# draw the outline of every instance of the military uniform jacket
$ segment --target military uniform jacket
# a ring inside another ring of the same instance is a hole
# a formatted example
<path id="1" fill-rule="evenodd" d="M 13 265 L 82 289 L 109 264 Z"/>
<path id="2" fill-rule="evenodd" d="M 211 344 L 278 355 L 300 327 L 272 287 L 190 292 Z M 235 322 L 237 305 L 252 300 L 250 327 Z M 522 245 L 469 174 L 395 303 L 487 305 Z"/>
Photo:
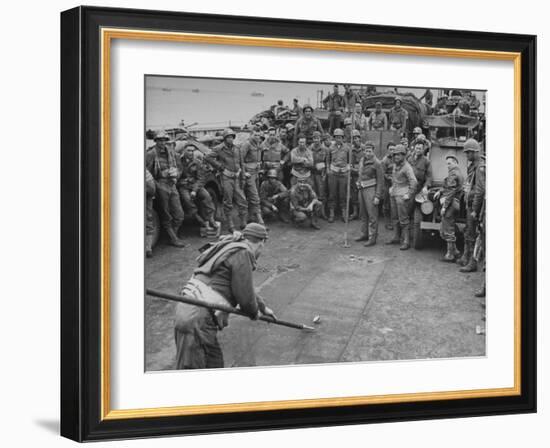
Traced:
<path id="1" fill-rule="evenodd" d="M 326 168 L 327 158 L 328 149 L 321 143 L 319 147 L 315 147 L 313 143 L 309 148 L 309 149 L 312 154 L 313 160 L 313 167 L 312 172 L 317 174 L 321 174 Z"/>
<path id="2" fill-rule="evenodd" d="M 311 142 L 313 136 L 313 132 L 316 131 L 320 132 L 322 134 L 324 133 L 322 125 L 318 118 L 314 117 L 308 120 L 303 116 L 297 120 L 295 126 L 294 141 L 294 145 L 297 145 L 298 138 L 302 135 L 306 137 L 307 142 Z"/>
<path id="3" fill-rule="evenodd" d="M 325 108 L 330 112 L 343 111 L 345 105 L 345 101 L 343 96 L 339 94 L 332 93 L 326 97 L 323 101 Z"/>
<path id="4" fill-rule="evenodd" d="M 358 147 L 352 145 L 352 160 L 351 167 L 353 177 L 358 175 L 360 161 L 363 156 L 364 147 L 362 144 Z"/>
<path id="5" fill-rule="evenodd" d="M 405 122 L 408 117 L 408 113 L 402 106 L 398 111 L 395 107 L 390 110 L 389 117 L 390 115 L 390 121 L 391 125 L 397 129 L 398 129 L 404 126 Z"/>
<path id="6" fill-rule="evenodd" d="M 384 173 L 382 164 L 379 159 L 374 156 L 371 160 L 368 160 L 364 157 L 361 158 L 359 164 L 358 181 L 360 184 L 360 188 L 365 188 L 375 186 L 375 197 L 379 199 L 382 197 L 384 184 Z"/>
<path id="7" fill-rule="evenodd" d="M 290 200 L 291 208 L 294 209 L 300 210 L 301 208 L 305 208 L 309 206 L 313 200 L 317 199 L 317 196 L 312 188 L 309 184 L 296 184 L 290 191 Z"/>
<path id="8" fill-rule="evenodd" d="M 204 187 L 207 174 L 206 168 L 202 162 L 193 159 L 189 160 L 184 157 L 180 158 L 180 168 L 181 174 L 177 184 L 180 187 L 195 192 Z"/>
<path id="9" fill-rule="evenodd" d="M 349 162 L 349 152 L 350 146 L 345 143 L 339 144 L 334 142 L 331 146 L 329 151 L 327 155 L 327 161 L 331 169 L 334 167 L 343 170 L 347 173 L 347 169 Z"/>
<path id="10" fill-rule="evenodd" d="M 384 172 L 384 177 L 386 180 L 391 181 L 393 173 L 393 168 L 394 164 L 392 159 L 388 153 L 382 160 L 381 162 Z"/>
<path id="11" fill-rule="evenodd" d="M 241 151 L 243 159 L 244 164 L 247 172 L 253 174 L 257 174 L 260 168 L 262 152 L 260 145 L 252 140 L 247 140 L 241 147 Z"/>
<path id="12" fill-rule="evenodd" d="M 474 211 L 479 214 L 485 196 L 486 180 L 486 172 L 485 161 L 478 159 L 473 161 L 468 165 L 467 172 L 467 180 L 464 188 L 466 195 L 466 204 Z"/>
<path id="13" fill-rule="evenodd" d="M 212 152 L 204 159 L 215 168 L 219 170 L 227 170 L 235 174 L 242 170 L 245 171 L 241 153 L 236 145 L 228 147 L 225 142 L 213 148 Z"/>
<path id="14" fill-rule="evenodd" d="M 456 166 L 449 170 L 448 176 L 444 179 L 443 186 L 441 192 L 441 199 L 443 199 L 442 207 L 447 209 L 455 198 L 458 199 L 462 193 L 463 189 L 464 177 L 459 167 Z"/>
<path id="15" fill-rule="evenodd" d="M 401 166 L 394 165 L 392 176 L 392 185 L 390 195 L 394 197 L 408 195 L 412 197 L 415 193 L 417 185 L 417 181 L 412 168 L 406 160 Z"/>
<path id="16" fill-rule="evenodd" d="M 147 197 L 154 197 L 156 190 L 156 186 L 155 181 L 149 170 L 145 169 L 145 177 L 146 193 Z"/>
<path id="17" fill-rule="evenodd" d="M 368 119 L 369 124 L 372 130 L 383 130 L 388 128 L 387 123 L 387 117 L 386 113 L 382 111 L 379 113 L 375 112 L 377 111 L 372 111 Z"/>
<path id="18" fill-rule="evenodd" d="M 271 207 L 272 204 L 271 199 L 274 195 L 287 193 L 287 189 L 278 179 L 272 180 L 268 179 L 263 181 L 260 187 L 260 193 L 261 205 Z"/>
<path id="19" fill-rule="evenodd" d="M 433 180 L 433 176 L 432 167 L 430 160 L 425 156 L 421 156 L 416 158 L 414 154 L 407 160 L 413 169 L 415 176 L 417 180 L 417 191 L 420 191 L 424 186 L 428 188 L 432 185 Z"/>
<path id="20" fill-rule="evenodd" d="M 177 158 L 175 151 L 167 145 L 165 150 L 161 150 L 155 145 L 148 150 L 146 154 L 146 167 L 156 181 L 160 184 L 164 184 L 172 186 L 175 185 L 177 177 L 169 176 L 168 171 L 170 168 L 174 168 L 178 169 Z"/>
<path id="21" fill-rule="evenodd" d="M 306 148 L 302 151 L 298 146 L 291 151 L 290 156 L 290 162 L 292 166 L 292 174 L 300 178 L 309 177 L 313 166 L 313 156 L 310 150 Z"/>

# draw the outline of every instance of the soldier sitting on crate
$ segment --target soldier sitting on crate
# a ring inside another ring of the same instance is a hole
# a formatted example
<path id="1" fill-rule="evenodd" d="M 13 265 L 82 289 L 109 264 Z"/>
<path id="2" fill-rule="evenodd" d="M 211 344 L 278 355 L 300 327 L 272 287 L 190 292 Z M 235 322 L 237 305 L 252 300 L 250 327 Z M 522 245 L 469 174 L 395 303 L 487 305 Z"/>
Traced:
<path id="1" fill-rule="evenodd" d="M 219 228 L 219 223 L 216 222 L 214 218 L 215 209 L 212 198 L 209 193 L 204 187 L 207 170 L 201 156 L 195 154 L 198 148 L 192 143 L 187 143 L 184 148 L 184 151 L 180 159 L 180 168 L 181 174 L 177 184 L 178 189 L 183 205 L 184 210 L 188 217 L 193 218 L 198 222 L 201 227 L 206 229 L 206 231 Z"/>
<path id="2" fill-rule="evenodd" d="M 267 219 L 274 217 L 278 217 L 284 222 L 288 224 L 289 220 L 285 214 L 289 212 L 289 192 L 287 189 L 278 178 L 277 170 L 273 169 L 270 169 L 267 174 L 267 178 L 262 183 L 260 187 L 260 197 L 263 217 Z"/>

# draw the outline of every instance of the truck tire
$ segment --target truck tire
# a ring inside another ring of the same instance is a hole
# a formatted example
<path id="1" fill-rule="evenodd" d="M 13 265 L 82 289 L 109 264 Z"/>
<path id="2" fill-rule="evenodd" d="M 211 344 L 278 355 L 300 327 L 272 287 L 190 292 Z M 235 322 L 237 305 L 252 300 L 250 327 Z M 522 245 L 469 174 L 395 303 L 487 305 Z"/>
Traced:
<path id="1" fill-rule="evenodd" d="M 412 229 L 412 245 L 415 250 L 421 250 L 423 247 L 423 233 L 421 228 L 422 214 L 419 207 L 415 207 L 414 214 Z"/>
<path id="2" fill-rule="evenodd" d="M 153 221 L 154 229 L 152 237 L 152 247 L 155 247 L 160 237 L 160 231 L 161 227 L 160 224 L 160 220 L 157 212 L 154 208 L 153 211 Z"/>

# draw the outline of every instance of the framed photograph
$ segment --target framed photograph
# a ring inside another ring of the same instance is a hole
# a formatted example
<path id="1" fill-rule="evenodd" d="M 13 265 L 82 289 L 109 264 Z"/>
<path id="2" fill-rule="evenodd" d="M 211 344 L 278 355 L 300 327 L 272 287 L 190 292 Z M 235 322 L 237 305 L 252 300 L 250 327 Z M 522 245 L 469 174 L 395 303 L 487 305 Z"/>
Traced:
<path id="1" fill-rule="evenodd" d="M 61 434 L 80 441 L 536 412 L 536 119 L 535 36 L 104 8 L 80 7 L 61 13 L 61 184 L 62 223 Z"/>

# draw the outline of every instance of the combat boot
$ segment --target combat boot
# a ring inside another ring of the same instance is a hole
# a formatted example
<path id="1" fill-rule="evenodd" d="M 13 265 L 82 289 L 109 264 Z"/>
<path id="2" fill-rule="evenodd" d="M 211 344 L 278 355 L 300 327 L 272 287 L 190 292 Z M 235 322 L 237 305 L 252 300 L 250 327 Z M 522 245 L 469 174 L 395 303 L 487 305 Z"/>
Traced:
<path id="1" fill-rule="evenodd" d="M 454 262 L 455 260 L 455 254 L 454 243 L 448 241 L 447 244 L 447 250 L 445 254 L 441 259 L 440 257 L 440 261 L 445 262 Z"/>
<path id="2" fill-rule="evenodd" d="M 485 282 L 482 287 L 474 292 L 475 297 L 479 297 L 481 298 L 486 296 L 486 287 Z"/>
<path id="3" fill-rule="evenodd" d="M 335 219 L 335 212 L 333 208 L 332 208 L 330 209 L 329 210 L 329 214 L 328 221 L 329 223 L 333 223 Z"/>
<path id="4" fill-rule="evenodd" d="M 323 203 L 320 208 L 320 218 L 324 220 L 327 220 L 327 216 L 325 210 L 325 206 Z"/>
<path id="5" fill-rule="evenodd" d="M 473 272 L 477 271 L 477 263 L 472 254 L 470 257 L 469 262 L 463 267 L 459 269 L 460 272 L 465 273 Z"/>
<path id="6" fill-rule="evenodd" d="M 464 244 L 464 250 L 462 256 L 457 260 L 457 264 L 461 266 L 465 266 L 468 262 L 471 256 L 472 251 L 472 247 L 471 242 L 465 241 Z"/>
<path id="7" fill-rule="evenodd" d="M 350 221 L 355 220 L 358 218 L 357 206 L 352 206 L 352 213 L 349 218 Z"/>
<path id="8" fill-rule="evenodd" d="M 371 237 L 365 242 L 364 247 L 370 247 L 375 245 L 376 243 L 376 237 Z"/>
<path id="9" fill-rule="evenodd" d="M 235 228 L 233 221 L 233 220 L 230 213 L 227 213 L 226 218 L 226 222 L 227 228 L 229 233 L 234 233 L 236 229 Z"/>
<path id="10" fill-rule="evenodd" d="M 399 249 L 402 250 L 408 250 L 410 247 L 410 235 L 408 226 L 404 226 L 402 230 L 402 233 L 403 241 Z"/>
<path id="11" fill-rule="evenodd" d="M 393 244 L 400 244 L 401 242 L 401 228 L 399 224 L 398 224 L 394 226 L 394 235 L 392 239 L 385 243 L 390 245 Z"/>
<path id="12" fill-rule="evenodd" d="M 153 239 L 152 235 L 146 235 L 145 240 L 145 254 L 147 258 L 151 258 L 152 256 L 152 239 Z"/>
<path id="13" fill-rule="evenodd" d="M 199 223 L 200 227 L 205 227 L 207 224 L 205 220 L 197 213 L 195 216 L 196 221 Z"/>
<path id="14" fill-rule="evenodd" d="M 257 212 L 255 215 L 256 217 L 256 221 L 258 224 L 265 225 L 265 223 L 261 214 L 261 212 Z"/>
<path id="15" fill-rule="evenodd" d="M 320 230 L 320 227 L 318 223 L 318 218 L 314 213 L 311 217 L 311 227 L 312 227 L 317 230 Z"/>
<path id="16" fill-rule="evenodd" d="M 246 212 L 244 213 L 242 213 L 238 216 L 240 216 L 240 230 L 242 230 L 246 227 L 248 219 L 248 213 Z"/>
<path id="17" fill-rule="evenodd" d="M 175 230 L 171 227 L 166 229 L 166 231 L 169 237 L 171 245 L 177 247 L 182 248 L 187 246 L 187 244 L 185 243 L 177 237 Z"/>
<path id="18" fill-rule="evenodd" d="M 369 238 L 368 234 L 362 234 L 362 235 L 354 239 L 358 242 L 365 241 L 369 240 Z"/>

